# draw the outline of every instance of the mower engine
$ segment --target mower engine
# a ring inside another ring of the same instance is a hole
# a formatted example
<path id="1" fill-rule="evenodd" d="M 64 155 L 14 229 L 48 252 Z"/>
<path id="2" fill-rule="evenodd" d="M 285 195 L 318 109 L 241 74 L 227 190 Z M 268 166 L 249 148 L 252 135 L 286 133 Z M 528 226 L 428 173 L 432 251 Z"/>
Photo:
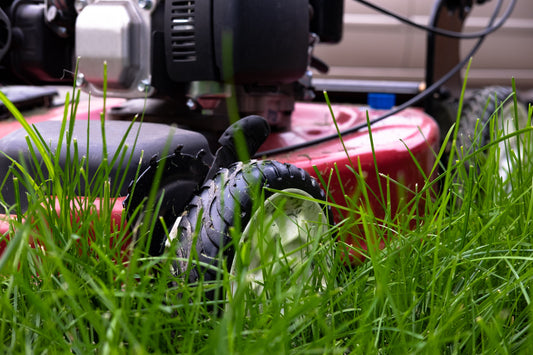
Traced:
<path id="1" fill-rule="evenodd" d="M 149 107 L 148 111 L 168 111 L 168 102 L 172 103 L 173 116 L 188 120 L 206 116 L 227 117 L 226 99 L 234 92 L 241 116 L 258 113 L 266 118 L 274 129 L 288 127 L 295 100 L 311 98 L 309 65 L 325 68 L 312 55 L 313 45 L 318 42 L 338 42 L 342 34 L 343 0 L 326 1 L 322 0 L 239 0 L 219 1 L 197 0 L 16 0 L 0 9 L 0 59 L 3 54 L 2 76 L 34 83 L 66 81 L 73 79 L 64 72 L 77 72 L 76 84 L 93 94 L 104 95 L 103 62 L 107 63 L 107 95 L 142 100 L 147 96 L 160 99 L 158 108 Z"/>

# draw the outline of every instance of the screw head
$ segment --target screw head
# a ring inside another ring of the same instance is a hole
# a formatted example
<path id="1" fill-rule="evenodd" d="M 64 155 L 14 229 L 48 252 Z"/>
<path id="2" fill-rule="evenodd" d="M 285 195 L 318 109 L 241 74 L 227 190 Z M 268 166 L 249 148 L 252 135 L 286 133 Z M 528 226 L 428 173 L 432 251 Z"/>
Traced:
<path id="1" fill-rule="evenodd" d="M 79 13 L 80 12 L 88 5 L 88 0 L 75 0 L 74 5 L 75 10 Z"/>
<path id="2" fill-rule="evenodd" d="M 138 83 L 137 88 L 138 91 L 141 92 L 149 91 L 151 87 L 151 83 L 150 79 L 143 79 Z"/>
<path id="3" fill-rule="evenodd" d="M 187 106 L 189 110 L 193 111 L 194 110 L 198 107 L 196 102 L 193 99 L 189 98 L 186 103 L 186 107 Z"/>
<path id="4" fill-rule="evenodd" d="M 76 86 L 81 87 L 86 85 L 86 81 L 85 77 L 83 73 L 78 73 L 76 79 Z"/>
<path id="5" fill-rule="evenodd" d="M 153 4 L 153 0 L 138 0 L 138 4 L 140 8 L 147 10 L 150 10 L 152 8 Z"/>
<path id="6" fill-rule="evenodd" d="M 49 22 L 53 22 L 56 18 L 58 14 L 58 10 L 54 5 L 50 6 L 46 12 L 45 17 L 46 15 L 46 20 Z"/>

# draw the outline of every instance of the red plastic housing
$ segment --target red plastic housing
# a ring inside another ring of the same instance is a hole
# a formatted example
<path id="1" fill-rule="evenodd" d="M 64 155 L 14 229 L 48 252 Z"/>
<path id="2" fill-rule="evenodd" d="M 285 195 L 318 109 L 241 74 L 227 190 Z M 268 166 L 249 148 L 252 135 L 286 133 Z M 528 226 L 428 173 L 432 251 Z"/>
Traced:
<path id="1" fill-rule="evenodd" d="M 371 136 L 367 128 L 342 137 L 342 142 L 338 138 L 287 153 L 271 156 L 267 158 L 290 163 L 304 169 L 314 176 L 325 181 L 328 195 L 341 209 L 333 208 L 336 222 L 340 222 L 347 218 L 357 218 L 347 210 L 359 204 L 362 196 L 360 182 L 364 181 L 369 197 L 368 203 L 376 219 L 383 218 L 388 210 L 393 218 L 400 205 L 407 202 L 412 196 L 411 192 L 424 185 L 433 168 L 435 160 L 435 153 L 439 143 L 439 127 L 432 118 L 419 109 L 408 109 L 371 126 Z M 262 151 L 310 141 L 317 138 L 337 132 L 328 106 L 324 104 L 298 103 L 292 116 L 292 127 L 290 131 L 272 134 L 261 148 Z M 334 105 L 332 109 L 340 131 L 366 123 L 367 115 L 370 120 L 379 116 L 386 111 L 368 109 L 364 107 L 348 105 Z M 364 260 L 364 255 L 357 248 L 367 249 L 367 243 L 361 230 L 357 227 L 338 236 L 344 241 L 355 248 L 348 251 L 353 261 Z M 104 105 L 100 99 L 93 99 L 89 110 L 88 102 L 80 102 L 76 119 L 99 119 Z M 49 110 L 46 114 L 28 117 L 29 124 L 46 120 L 58 120 L 62 118 L 64 109 L 62 107 Z M 0 215 L 0 255 L 6 246 L 6 240 L 3 236 L 9 233 L 9 216 Z M 2 121 L 0 125 L 0 138 L 21 127 L 16 121 Z M 113 215 L 120 216 L 122 208 L 121 204 L 115 204 Z M 109 107 L 122 101 L 109 100 L 106 105 Z M 354 171 L 359 172 L 363 180 L 358 180 Z M 384 242 L 380 240 L 376 242 L 382 247 Z"/>
<path id="2" fill-rule="evenodd" d="M 327 186 L 324 186 L 332 200 L 338 205 L 347 206 L 353 203 L 352 208 L 361 203 L 363 197 L 361 187 L 354 171 L 364 178 L 370 206 L 376 221 L 385 217 L 386 211 L 390 209 L 390 218 L 394 218 L 400 207 L 406 204 L 413 195 L 412 191 L 421 190 L 432 171 L 440 138 L 440 132 L 437 123 L 420 109 L 410 108 L 371 126 L 371 137 L 367 128 L 339 139 L 335 139 L 303 149 L 269 157 L 269 158 L 293 164 L 304 169 L 317 178 L 317 171 Z M 261 149 L 266 150 L 308 141 L 337 132 L 329 109 L 325 104 L 298 104 L 293 115 L 292 128 L 289 132 L 273 133 Z M 367 123 L 367 113 L 370 120 L 378 117 L 386 111 L 369 109 L 361 106 L 335 105 L 331 107 L 340 131 Z M 357 248 L 367 249 L 367 241 L 361 229 L 356 227 L 338 237 L 355 248 L 348 251 L 354 261 L 365 259 L 364 253 L 359 252 Z M 334 216 L 337 223 L 346 218 L 358 218 L 352 214 L 333 208 Z M 376 242 L 381 249 L 384 245 L 383 239 Z"/>

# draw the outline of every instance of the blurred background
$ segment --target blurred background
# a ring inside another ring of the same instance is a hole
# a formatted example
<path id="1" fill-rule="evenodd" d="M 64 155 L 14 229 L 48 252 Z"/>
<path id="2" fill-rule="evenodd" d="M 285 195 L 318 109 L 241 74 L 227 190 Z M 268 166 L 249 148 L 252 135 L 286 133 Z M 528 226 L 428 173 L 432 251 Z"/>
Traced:
<path id="1" fill-rule="evenodd" d="M 320 44 L 315 51 L 315 55 L 330 65 L 329 78 L 365 80 L 389 80 L 423 82 L 425 73 L 426 45 L 426 32 L 403 24 L 392 18 L 381 14 L 355 1 L 345 0 L 344 33 L 342 41 L 337 45 Z M 489 35 L 474 58 L 469 76 L 468 84 L 469 88 L 497 85 L 510 86 L 512 77 L 516 78 L 518 90 L 533 90 L 533 0 L 520 0 L 517 4 L 511 18 L 497 31 Z M 427 24 L 435 1 L 425 0 L 372 0 L 376 4 L 403 15 L 421 24 Z M 467 20 L 464 32 L 480 31 L 485 28 L 497 2 L 493 0 L 481 5 L 475 5 Z M 461 55 L 464 56 L 476 40 L 462 40 Z M 314 77 L 322 77 L 318 73 Z"/>

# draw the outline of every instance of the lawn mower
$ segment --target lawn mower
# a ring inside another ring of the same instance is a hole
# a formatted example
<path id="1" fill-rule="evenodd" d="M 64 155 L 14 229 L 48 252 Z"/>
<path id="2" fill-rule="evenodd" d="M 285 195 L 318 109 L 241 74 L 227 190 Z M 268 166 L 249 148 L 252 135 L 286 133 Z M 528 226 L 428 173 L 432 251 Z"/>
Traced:
<path id="1" fill-rule="evenodd" d="M 473 5 L 485 0 L 436 0 L 429 26 L 418 25 L 428 32 L 426 82 L 414 85 L 392 82 L 383 85 L 356 81 L 313 79 L 312 69 L 326 74 L 328 65 L 312 54 L 316 43 L 336 43 L 342 38 L 344 0 L 229 0 L 225 1 L 179 0 L 5 0 L 0 8 L 0 49 L 2 93 L 26 113 L 27 123 L 52 150 L 61 149 L 61 163 L 67 166 L 72 159 L 59 139 L 62 128 L 64 107 L 49 107 L 57 91 L 50 85 L 72 84 L 93 95 L 106 97 L 106 101 L 94 97 L 79 104 L 76 115 L 67 122 L 68 132 L 88 167 L 89 176 L 96 173 L 101 162 L 128 146 L 131 159 L 116 161 L 109 176 L 122 176 L 132 184 L 117 184 L 114 217 L 119 228 L 122 212 L 139 221 L 146 211 L 154 211 L 159 218 L 149 234 L 148 254 L 161 256 L 169 242 L 178 241 L 175 273 L 192 281 L 217 279 L 217 268 L 225 259 L 230 269 L 241 245 L 253 241 L 259 229 L 268 228 L 274 243 L 294 252 L 328 232 L 347 246 L 344 255 L 348 264 L 362 261 L 368 244 L 361 230 L 330 230 L 348 217 L 348 200 L 359 204 L 361 183 L 371 192 L 368 203 L 377 220 L 400 210 L 435 174 L 435 160 L 443 136 L 456 120 L 454 113 L 462 85 L 459 72 L 488 35 L 504 24 L 517 0 L 512 0 L 499 19 L 503 1 L 497 1 L 492 19 L 482 33 L 462 33 L 463 24 Z M 0 168 L 1 198 L 4 216 L 0 220 L 2 251 L 9 241 L 9 218 L 15 211 L 27 208 L 29 195 L 22 186 L 15 186 L 17 163 L 26 162 L 28 171 L 42 165 L 45 153 L 32 149 L 20 122 L 11 118 L 13 110 L 5 100 L 0 125 Z M 322 92 L 339 93 L 368 92 L 368 104 L 323 103 L 317 96 Z M 464 38 L 477 38 L 477 43 L 464 60 L 459 58 L 459 41 Z M 135 239 L 143 239 L 141 221 L 130 225 Z M 497 94 L 503 100 L 511 93 L 501 89 Z M 83 197 L 88 187 L 80 185 L 78 194 Z M 45 112 L 35 113 L 35 106 L 45 107 Z M 143 116 L 142 122 L 134 121 L 135 116 Z M 261 225 L 263 219 L 269 220 L 267 227 Z"/>

